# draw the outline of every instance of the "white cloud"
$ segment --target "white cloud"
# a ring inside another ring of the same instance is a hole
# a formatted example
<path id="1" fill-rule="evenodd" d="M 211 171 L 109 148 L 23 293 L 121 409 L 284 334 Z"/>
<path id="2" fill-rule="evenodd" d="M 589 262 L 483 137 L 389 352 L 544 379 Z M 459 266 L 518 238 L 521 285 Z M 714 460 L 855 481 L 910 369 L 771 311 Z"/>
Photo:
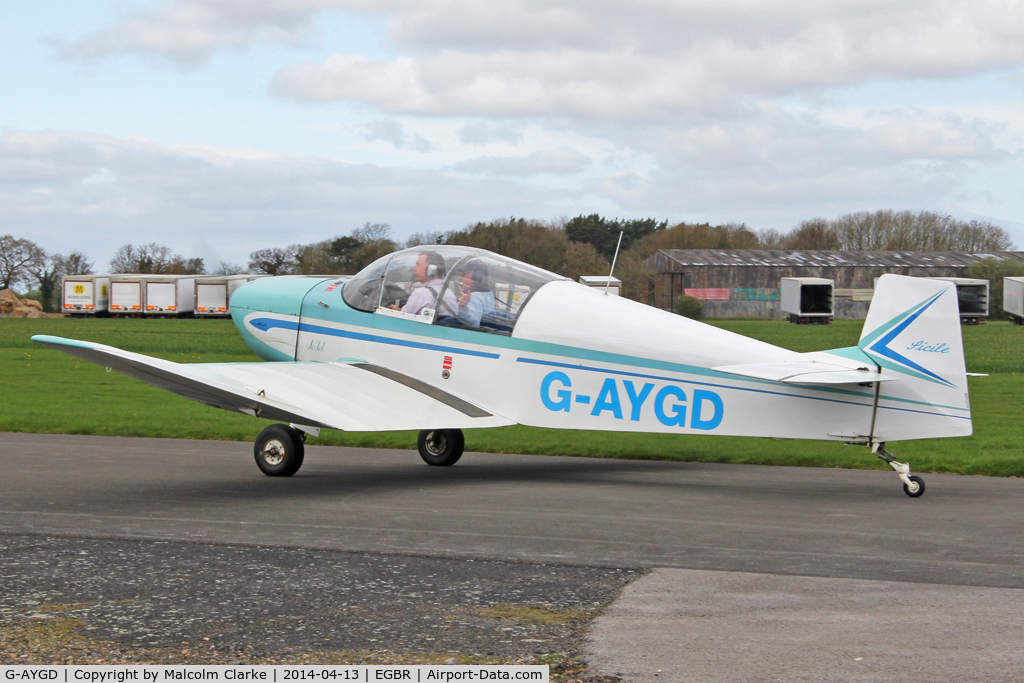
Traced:
<path id="1" fill-rule="evenodd" d="M 523 139 L 523 133 L 511 126 L 480 121 L 471 121 L 462 127 L 458 132 L 458 140 L 464 144 L 484 145 L 494 141 L 503 141 L 514 145 L 520 143 Z"/>
<path id="2" fill-rule="evenodd" d="M 206 239 L 226 261 L 244 262 L 249 252 L 262 247 L 314 241 L 343 234 L 369 220 L 391 223 L 400 236 L 416 231 L 461 228 L 469 222 L 504 215 L 549 215 L 546 205 L 560 195 L 544 187 L 519 182 L 457 179 L 438 171 L 345 163 L 321 158 L 278 154 L 256 159 L 246 150 L 164 146 L 150 141 L 59 131 L 33 132 L 13 131 L 0 136 L 0 219 L 6 232 L 33 239 L 49 250 L 81 249 L 104 264 L 114 249 L 126 242 L 158 241 L 185 253 L 198 238 Z M 81 182 L 109 172 L 117 182 Z"/>
<path id="3" fill-rule="evenodd" d="M 470 115 L 566 115 L 631 119 L 673 115 L 678 108 L 717 106 L 747 96 L 776 96 L 809 90 L 842 87 L 871 80 L 946 79 L 998 68 L 1020 67 L 1024 61 L 1024 4 L 1000 0 L 797 0 L 770 3 L 752 0 L 649 0 L 633 7 L 609 0 L 510 0 L 496 4 L 462 0 L 271 0 L 254 3 L 231 0 L 172 0 L 156 8 L 132 10 L 120 21 L 78 39 L 59 43 L 62 55 L 90 60 L 125 51 L 157 56 L 188 66 L 201 62 L 218 48 L 243 49 L 261 44 L 301 43 L 316 33 L 316 21 L 327 11 L 380 18 L 400 58 L 376 61 L 363 55 L 338 53 L 319 63 L 304 63 L 280 70 L 273 91 L 280 96 L 316 102 L 358 101 L 391 113 Z"/>
<path id="4" fill-rule="evenodd" d="M 323 148 L 377 162 L 357 165 L 322 158 L 210 147 L 168 147 L 149 142 L 65 133 L 12 133 L 0 140 L 0 192 L 12 203 L 0 209 L 21 217 L 64 211 L 74 215 L 169 217 L 204 226 L 299 222 L 326 231 L 338 215 L 411 224 L 411 230 L 445 228 L 502 214 L 550 216 L 552 207 L 753 222 L 758 227 L 786 227 L 805 217 L 887 207 L 940 209 L 967 196 L 975 212 L 1009 197 L 1008 192 L 987 199 L 969 179 L 1008 165 L 1024 148 L 1024 119 L 1019 102 L 956 103 L 958 83 L 999 72 L 1007 82 L 1024 68 L 1024 4 L 1011 0 L 649 0 L 631 5 L 605 0 L 509 0 L 494 4 L 465 0 L 170 0 L 155 9 L 132 11 L 121 21 L 61 46 L 64 56 L 89 60 L 126 52 L 164 58 L 184 66 L 199 64 L 217 50 L 311 41 L 329 13 L 370 18 L 389 37 L 391 53 L 368 55 L 345 42 L 278 69 L 270 83 L 271 106 L 320 112 L 361 147 L 344 140 Z M 858 105 L 856 93 L 880 83 L 932 84 L 938 96 L 929 104 Z M 548 188 L 525 181 L 543 176 Z"/>
<path id="5" fill-rule="evenodd" d="M 409 148 L 417 152 L 424 153 L 431 151 L 433 147 L 432 143 L 415 132 L 411 137 L 406 133 L 403 126 L 399 122 L 388 120 L 377 120 L 356 127 L 364 139 L 368 141 L 385 141 L 391 143 L 395 149 Z"/>
<path id="6" fill-rule="evenodd" d="M 246 49 L 257 44 L 296 44 L 306 40 L 315 32 L 314 20 L 323 9 L 334 4 L 328 0 L 262 0 L 258 2 L 240 2 L 236 0 L 175 0 L 155 9 L 127 11 L 121 20 L 77 40 L 50 38 L 50 42 L 63 57 L 90 61 L 124 52 L 161 57 L 184 67 L 194 66 L 206 60 L 214 50 L 225 48 Z"/>
<path id="7" fill-rule="evenodd" d="M 556 149 L 544 150 L 521 156 L 493 156 L 479 157 L 454 164 L 451 169 L 461 172 L 501 176 L 529 176 L 548 173 L 563 175 L 578 173 L 591 164 L 591 159 L 574 149 L 567 147 L 561 147 Z"/>
<path id="8" fill-rule="evenodd" d="M 392 38 L 403 56 L 390 60 L 372 60 L 360 55 L 335 54 L 318 64 L 306 63 L 280 69 L 271 89 L 279 97 L 315 102 L 356 101 L 393 114 L 497 117 L 568 116 L 581 119 L 638 122 L 724 116 L 749 98 L 776 97 L 848 86 L 875 80 L 947 79 L 1024 64 L 1024 5 L 993 0 L 902 1 L 864 0 L 856 1 L 765 3 L 743 0 L 685 3 L 651 2 L 627 12 L 620 3 L 562 2 L 558 8 L 538 1 L 502 3 L 454 2 L 393 3 L 387 11 Z"/>

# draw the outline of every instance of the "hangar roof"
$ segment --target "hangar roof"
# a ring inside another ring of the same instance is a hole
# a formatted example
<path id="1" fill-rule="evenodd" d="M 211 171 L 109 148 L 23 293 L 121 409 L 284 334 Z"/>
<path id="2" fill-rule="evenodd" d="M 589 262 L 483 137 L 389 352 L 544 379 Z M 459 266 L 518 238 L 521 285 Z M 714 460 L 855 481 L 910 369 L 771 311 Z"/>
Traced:
<path id="1" fill-rule="evenodd" d="M 779 250 L 703 250 L 664 249 L 658 251 L 681 265 L 692 266 L 821 267 L 928 267 L 959 268 L 966 267 L 978 260 L 991 257 L 1024 262 L 1024 252 L 967 253 L 963 252 L 889 252 L 883 251 Z"/>

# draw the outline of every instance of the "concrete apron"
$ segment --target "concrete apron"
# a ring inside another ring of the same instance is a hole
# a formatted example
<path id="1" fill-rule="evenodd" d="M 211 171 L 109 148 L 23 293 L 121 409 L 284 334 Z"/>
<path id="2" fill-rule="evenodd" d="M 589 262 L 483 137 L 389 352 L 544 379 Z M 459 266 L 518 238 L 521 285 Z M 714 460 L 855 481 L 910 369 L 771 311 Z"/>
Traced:
<path id="1" fill-rule="evenodd" d="M 794 681 L 825 682 L 983 681 L 987 683 L 1024 680 L 1024 590 L 676 569 L 659 569 L 626 587 L 619 599 L 593 625 L 583 650 L 591 675 L 613 675 L 633 683 L 677 681 L 724 682 Z"/>

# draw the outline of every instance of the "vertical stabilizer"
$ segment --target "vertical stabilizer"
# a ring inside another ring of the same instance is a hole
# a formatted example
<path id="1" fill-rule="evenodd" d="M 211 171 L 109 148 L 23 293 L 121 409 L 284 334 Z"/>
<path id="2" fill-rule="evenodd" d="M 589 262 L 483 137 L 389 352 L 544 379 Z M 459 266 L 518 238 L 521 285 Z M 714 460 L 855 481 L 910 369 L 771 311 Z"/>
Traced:
<path id="1" fill-rule="evenodd" d="M 858 347 L 887 374 L 900 380 L 881 384 L 873 438 L 877 441 L 886 441 L 971 435 L 972 429 L 958 302 L 955 285 L 950 282 L 886 274 L 879 278 Z"/>

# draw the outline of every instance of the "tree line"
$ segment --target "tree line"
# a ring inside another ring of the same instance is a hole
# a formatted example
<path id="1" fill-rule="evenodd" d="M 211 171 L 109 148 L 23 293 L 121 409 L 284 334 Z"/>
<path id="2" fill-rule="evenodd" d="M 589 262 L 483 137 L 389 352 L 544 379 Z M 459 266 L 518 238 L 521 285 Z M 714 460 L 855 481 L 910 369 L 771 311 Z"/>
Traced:
<path id="1" fill-rule="evenodd" d="M 476 223 L 459 230 L 418 233 L 398 242 L 387 223 L 369 222 L 347 234 L 307 244 L 263 248 L 252 252 L 245 267 L 223 262 L 210 274 L 254 273 L 272 275 L 302 274 L 309 275 L 354 274 L 371 262 L 399 248 L 423 245 L 466 245 L 490 250 L 577 280 L 580 275 L 606 275 L 618 246 L 615 275 L 623 281 L 623 294 L 639 301 L 649 301 L 653 279 L 642 263 L 659 249 L 735 249 L 994 252 L 1014 249 L 1008 232 L 990 223 L 960 220 L 939 212 L 882 210 L 847 214 L 833 220 L 818 218 L 803 221 L 786 234 L 772 229 L 755 231 L 743 224 L 677 223 L 654 219 L 610 219 L 595 213 L 551 221 L 512 217 Z M 92 274 L 92 265 L 81 252 L 50 255 L 30 241 L 7 235 L 0 237 L 0 280 L 3 288 L 31 286 L 47 310 L 56 310 L 59 284 L 64 275 Z M 109 264 L 109 273 L 206 274 L 202 258 L 185 258 L 159 243 L 120 246 Z"/>

